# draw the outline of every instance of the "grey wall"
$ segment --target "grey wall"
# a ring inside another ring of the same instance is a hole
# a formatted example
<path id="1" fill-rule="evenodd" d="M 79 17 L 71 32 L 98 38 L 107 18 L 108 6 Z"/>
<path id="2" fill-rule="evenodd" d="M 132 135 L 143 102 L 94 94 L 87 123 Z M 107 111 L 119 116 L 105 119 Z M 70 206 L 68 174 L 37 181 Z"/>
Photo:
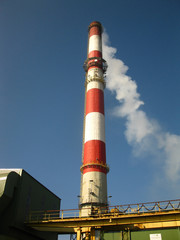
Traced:
<path id="1" fill-rule="evenodd" d="M 20 169 L 12 170 L 14 169 L 0 169 L 0 240 L 5 239 L 4 236 L 11 238 L 22 240 L 26 239 L 27 240 L 45 239 L 46 240 L 57 240 L 57 235 L 53 233 L 44 233 L 33 230 L 26 227 L 24 223 L 27 219 L 30 212 L 33 211 L 58 210 L 60 210 L 60 198 L 58 197 L 41 184 L 24 170 Z"/>

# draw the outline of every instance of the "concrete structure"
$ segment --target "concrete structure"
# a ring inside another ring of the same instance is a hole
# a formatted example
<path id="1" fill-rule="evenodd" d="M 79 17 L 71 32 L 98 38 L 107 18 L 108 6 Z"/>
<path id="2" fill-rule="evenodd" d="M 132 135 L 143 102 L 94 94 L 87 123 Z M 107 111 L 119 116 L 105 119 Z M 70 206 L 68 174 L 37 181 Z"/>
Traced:
<path id="1" fill-rule="evenodd" d="M 85 111 L 84 129 L 83 150 L 83 164 L 81 168 L 82 175 L 80 205 L 80 209 L 66 210 L 62 210 L 56 213 L 52 212 L 44 213 L 44 211 L 31 213 L 28 220 L 25 224 L 35 230 L 51 232 L 62 234 L 69 233 L 73 237 L 70 239 L 85 240 L 180 240 L 180 199 L 175 200 L 144 203 L 129 204 L 112 206 L 108 206 L 107 199 L 107 189 L 106 176 L 108 169 L 106 163 L 105 142 L 104 119 L 104 103 L 103 92 L 105 83 L 103 77 L 106 67 L 105 62 L 102 58 L 101 36 L 102 28 L 100 22 L 92 22 L 89 27 L 88 59 L 86 61 L 84 67 L 86 72 Z"/>
<path id="2" fill-rule="evenodd" d="M 156 202 L 131 204 L 121 205 L 113 207 L 109 207 L 109 210 L 106 214 L 102 213 L 84 217 L 77 217 L 74 210 L 70 210 L 69 214 L 66 210 L 61 210 L 57 218 L 54 214 L 42 217 L 39 213 L 35 213 L 29 220 L 28 226 L 30 226 L 34 229 L 41 231 L 64 233 L 71 233 L 74 238 L 74 233 L 76 233 L 77 240 L 85 239 L 86 240 L 180 240 L 180 199 L 176 200 Z"/>
<path id="3" fill-rule="evenodd" d="M 102 28 L 101 24 L 98 22 L 92 22 L 89 27 L 88 48 L 88 54 L 86 62 L 85 60 L 84 68 L 86 72 L 85 89 L 85 103 L 83 145 L 83 154 L 82 160 L 83 164 L 81 167 L 82 176 L 81 181 L 80 206 L 81 210 L 81 216 L 89 215 L 91 213 L 91 209 L 98 207 L 105 207 L 108 205 L 107 198 L 107 182 L 106 175 L 109 169 L 106 163 L 105 131 L 104 103 L 104 92 L 105 82 L 103 76 L 106 70 L 107 66 L 105 61 L 102 57 L 102 42 L 101 38 Z"/>
<path id="4" fill-rule="evenodd" d="M 0 240 L 35 240 L 39 239 L 50 240 L 57 240 L 57 233 L 50 233 L 38 232 L 25 226 L 24 222 L 28 220 L 29 215 L 31 211 L 43 211 L 45 214 L 45 211 L 50 209 L 54 211 L 56 210 L 60 210 L 60 198 L 59 198 L 36 180 L 25 171 L 22 169 L 0 169 Z"/>

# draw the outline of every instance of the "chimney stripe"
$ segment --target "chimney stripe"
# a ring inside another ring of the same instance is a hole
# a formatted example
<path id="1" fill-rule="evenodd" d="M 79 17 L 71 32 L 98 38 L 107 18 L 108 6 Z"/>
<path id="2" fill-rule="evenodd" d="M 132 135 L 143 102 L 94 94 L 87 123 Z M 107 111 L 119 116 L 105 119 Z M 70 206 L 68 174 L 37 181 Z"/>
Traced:
<path id="1" fill-rule="evenodd" d="M 102 90 L 95 88 L 93 89 L 92 89 L 88 91 L 87 90 L 86 103 L 86 116 L 89 113 L 94 112 L 98 112 L 104 114 L 104 94 Z"/>
<path id="2" fill-rule="evenodd" d="M 89 40 L 89 48 L 88 52 L 91 53 L 91 51 L 96 51 L 94 50 L 102 52 L 101 39 L 102 38 L 98 35 L 94 35 L 90 37 Z"/>
<path id="3" fill-rule="evenodd" d="M 85 124 L 85 142 L 92 140 L 99 140 L 105 142 L 105 122 L 104 115 L 100 113 L 97 112 L 93 112 L 86 115 Z"/>
<path id="4" fill-rule="evenodd" d="M 102 58 L 102 52 L 95 50 L 93 51 L 92 51 L 88 54 L 88 58 L 90 58 L 97 57 Z"/>
<path id="5" fill-rule="evenodd" d="M 97 35 L 101 36 L 101 29 L 100 31 L 99 27 L 95 26 L 91 28 L 89 32 L 89 37 L 91 37 L 93 35 Z"/>

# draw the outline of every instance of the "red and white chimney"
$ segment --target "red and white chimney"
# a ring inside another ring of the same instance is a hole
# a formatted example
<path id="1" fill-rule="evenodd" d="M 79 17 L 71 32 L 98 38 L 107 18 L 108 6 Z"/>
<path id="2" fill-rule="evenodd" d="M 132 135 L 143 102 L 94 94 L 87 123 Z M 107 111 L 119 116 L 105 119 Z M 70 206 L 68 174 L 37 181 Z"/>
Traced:
<path id="1" fill-rule="evenodd" d="M 109 169 L 106 163 L 105 129 L 104 102 L 104 90 L 105 86 L 104 75 L 107 67 L 106 62 L 102 57 L 102 41 L 101 37 L 102 31 L 102 27 L 100 23 L 95 21 L 89 25 L 88 50 L 88 55 L 84 65 L 84 68 L 86 72 L 85 89 L 85 106 L 84 121 L 83 144 L 82 162 L 81 171 L 82 175 L 81 180 L 81 187 L 80 202 L 81 216 L 86 216 L 92 213 L 91 211 L 96 208 L 106 207 L 108 205 L 107 196 L 107 178 L 106 176 Z"/>

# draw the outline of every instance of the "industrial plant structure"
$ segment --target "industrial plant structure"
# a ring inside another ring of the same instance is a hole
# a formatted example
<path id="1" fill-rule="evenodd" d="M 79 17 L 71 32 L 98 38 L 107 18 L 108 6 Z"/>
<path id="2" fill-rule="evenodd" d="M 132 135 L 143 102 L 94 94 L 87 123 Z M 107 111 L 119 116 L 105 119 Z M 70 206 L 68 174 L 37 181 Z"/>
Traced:
<path id="1" fill-rule="evenodd" d="M 45 212 L 50 209 L 54 211 L 60 210 L 60 205 L 61 199 L 54 194 L 24 170 L 22 169 L 0 169 L 0 240 L 37 240 L 41 239 L 48 240 L 57 240 L 57 233 L 38 231 L 29 228 L 24 224 L 28 219 L 31 211 L 41 211 Z"/>
<path id="2" fill-rule="evenodd" d="M 86 73 L 85 86 L 84 126 L 83 137 L 82 164 L 81 169 L 81 183 L 79 208 L 75 210 L 62 210 L 56 214 L 49 212 L 45 216 L 44 212 L 32 212 L 29 221 L 27 225 L 39 231 L 56 232 L 61 234 L 68 233 L 72 234 L 72 239 L 83 240 L 180 240 L 180 200 L 145 203 L 129 204 L 124 205 L 108 206 L 107 193 L 107 175 L 109 168 L 106 161 L 105 126 L 104 103 L 104 89 L 105 87 L 104 74 L 107 68 L 107 64 L 102 55 L 102 41 L 101 36 L 103 27 L 99 22 L 95 21 L 90 24 L 88 30 L 88 44 L 87 59 L 84 64 L 84 69 Z M 40 219 L 44 216 L 43 220 Z"/>
<path id="3" fill-rule="evenodd" d="M 85 103 L 83 141 L 81 176 L 81 184 L 79 208 L 75 210 L 60 210 L 60 199 L 31 177 L 28 173 L 21 169 L 11 170 L 0 170 L 0 239 L 7 240 L 34 240 L 38 239 L 47 240 L 56 240 L 58 234 L 71 234 L 71 239 L 84 240 L 180 240 L 180 199 L 167 201 L 130 204 L 111 206 L 108 205 L 107 192 L 107 175 L 109 168 L 106 161 L 105 126 L 104 103 L 104 92 L 105 84 L 104 77 L 107 67 L 106 61 L 102 58 L 102 42 L 101 38 L 102 30 L 102 25 L 95 21 L 90 24 L 88 30 L 88 52 L 84 67 L 86 73 L 85 88 Z"/>
<path id="4" fill-rule="evenodd" d="M 81 169 L 82 175 L 81 182 L 80 205 L 81 212 L 81 216 L 86 216 L 97 207 L 106 208 L 107 204 L 107 180 L 106 175 L 109 169 L 106 163 L 105 131 L 104 103 L 104 86 L 105 88 L 104 74 L 107 68 L 106 61 L 102 57 L 102 40 L 101 36 L 102 32 L 102 25 L 98 22 L 92 22 L 89 27 L 88 48 L 88 54 L 87 59 L 84 64 L 84 68 L 86 73 L 85 88 L 85 105 L 84 120 L 83 143 L 83 156 Z"/>

